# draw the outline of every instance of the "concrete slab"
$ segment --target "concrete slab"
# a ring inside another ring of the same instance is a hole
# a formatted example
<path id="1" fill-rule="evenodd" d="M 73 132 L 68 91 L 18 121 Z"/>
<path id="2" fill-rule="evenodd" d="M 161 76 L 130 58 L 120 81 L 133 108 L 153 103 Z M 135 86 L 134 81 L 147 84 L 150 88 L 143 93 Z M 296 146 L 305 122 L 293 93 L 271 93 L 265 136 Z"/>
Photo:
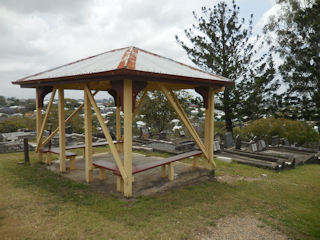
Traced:
<path id="1" fill-rule="evenodd" d="M 179 162 L 175 162 L 175 177 L 174 181 L 169 181 L 168 178 L 161 178 L 161 167 L 154 168 L 134 175 L 133 192 L 133 196 L 136 197 L 144 195 L 148 195 L 176 188 L 180 186 L 193 184 L 198 182 L 202 182 L 214 178 L 213 173 L 207 169 L 201 168 L 195 168 L 190 165 Z M 107 171 L 107 177 L 104 181 L 99 180 L 99 169 L 94 169 L 93 173 L 94 179 L 90 186 L 93 191 L 107 193 L 116 193 L 122 196 L 122 194 L 116 192 L 116 176 L 109 171 Z M 76 162 L 77 169 L 72 171 L 68 170 L 69 171 L 63 175 L 77 182 L 85 183 L 85 163 L 83 157 L 77 157 Z M 136 165 L 159 159 L 161 157 L 147 156 L 137 153 L 133 153 L 133 165 Z M 114 161 L 111 153 L 104 154 L 100 154 L 94 155 L 94 160 L 102 159 L 106 161 Z M 59 172 L 59 160 L 55 160 L 51 166 L 46 167 L 55 172 Z M 69 166 L 68 161 L 66 166 Z M 122 160 L 123 156 L 121 156 Z"/>

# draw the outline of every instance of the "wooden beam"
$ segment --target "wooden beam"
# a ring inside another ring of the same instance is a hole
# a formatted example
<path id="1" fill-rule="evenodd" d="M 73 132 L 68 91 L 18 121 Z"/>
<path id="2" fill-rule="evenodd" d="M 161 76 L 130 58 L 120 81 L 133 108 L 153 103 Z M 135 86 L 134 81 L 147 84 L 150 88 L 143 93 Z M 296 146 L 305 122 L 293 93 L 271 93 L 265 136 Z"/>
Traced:
<path id="1" fill-rule="evenodd" d="M 96 114 L 98 120 L 105 136 L 109 144 L 110 150 L 113 156 L 121 174 L 122 178 L 126 181 L 126 180 L 128 177 L 116 148 L 108 129 L 105 124 L 103 118 L 99 109 L 87 85 L 86 84 L 84 88 L 87 93 L 88 99 L 89 97 L 90 102 L 93 107 Z"/>
<path id="2" fill-rule="evenodd" d="M 124 196 L 127 197 L 131 197 L 132 195 L 132 184 L 133 180 L 132 173 L 132 103 L 132 80 L 125 79 L 124 82 L 124 90 L 123 88 L 124 94 L 123 92 L 124 97 L 123 101 L 124 117 L 124 137 L 123 135 L 124 141 L 124 167 L 128 176 L 128 177 L 127 181 L 124 181 Z"/>
<path id="3" fill-rule="evenodd" d="M 117 102 L 116 111 L 116 138 L 117 142 L 121 141 L 122 140 L 121 131 L 121 117 L 120 113 L 121 109 L 120 104 L 120 98 L 121 97 L 117 96 L 117 99 L 116 104 Z M 117 144 L 117 148 L 118 152 L 123 152 L 123 148 L 122 144 Z"/>
<path id="4" fill-rule="evenodd" d="M 192 125 L 190 121 L 187 117 L 183 109 L 177 100 L 177 98 L 175 101 L 175 94 L 172 92 L 170 95 L 169 92 L 163 85 L 159 84 L 159 86 L 161 90 L 164 94 L 184 124 L 187 128 L 189 132 L 207 159 L 208 159 L 208 154 L 206 149 L 197 133 Z"/>
<path id="5" fill-rule="evenodd" d="M 44 118 L 42 122 L 40 130 L 39 135 L 37 142 L 37 146 L 35 151 L 38 152 L 41 146 L 40 146 L 41 144 L 44 131 L 45 125 L 46 127 L 47 122 L 52 106 L 56 91 L 56 88 L 54 87 L 52 92 L 51 95 L 46 111 Z"/>
<path id="6" fill-rule="evenodd" d="M 79 113 L 84 106 L 84 104 L 82 104 L 71 114 L 70 115 L 65 121 L 65 125 L 66 124 L 78 113 Z M 49 143 L 50 140 L 58 133 L 59 129 L 59 127 L 55 129 L 45 141 L 41 144 L 40 148 L 48 143 Z M 96 91 L 93 95 L 94 96 L 100 91 Z"/>
<path id="7" fill-rule="evenodd" d="M 38 93 L 39 89 L 36 89 L 36 120 L 37 138 L 37 142 L 39 142 L 41 141 L 40 134 L 42 123 L 42 108 L 39 104 L 40 102 L 38 98 L 40 97 L 40 94 Z M 38 150 L 37 156 L 38 162 L 42 162 L 42 153 L 39 151 Z"/>
<path id="8" fill-rule="evenodd" d="M 93 164 L 92 166 L 93 161 L 92 138 L 92 114 L 90 101 L 88 95 L 86 91 L 84 91 L 84 106 L 85 120 L 84 118 L 85 126 L 85 170 L 86 182 L 88 183 L 92 182 L 93 178 Z"/>
<path id="9" fill-rule="evenodd" d="M 64 89 L 60 88 L 58 90 L 59 99 L 58 103 L 59 123 L 59 148 L 60 154 L 59 152 L 60 167 L 60 171 L 62 172 L 66 172 L 66 158 L 65 151 L 66 151 L 65 147 L 66 143 L 65 134 L 65 119 L 64 100 Z"/>
<path id="10" fill-rule="evenodd" d="M 142 96 L 140 100 L 139 101 L 138 105 L 137 105 L 133 114 L 133 118 L 132 116 L 133 122 L 135 118 L 138 113 L 144 102 L 144 100 L 148 92 L 148 88 L 146 87 Z"/>

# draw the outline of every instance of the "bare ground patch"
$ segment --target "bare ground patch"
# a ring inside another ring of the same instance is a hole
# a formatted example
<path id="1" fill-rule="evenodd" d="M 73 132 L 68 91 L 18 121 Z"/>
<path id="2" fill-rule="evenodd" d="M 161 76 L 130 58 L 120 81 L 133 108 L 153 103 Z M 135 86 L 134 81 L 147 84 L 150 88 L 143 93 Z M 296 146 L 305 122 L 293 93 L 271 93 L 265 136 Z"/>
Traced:
<path id="1" fill-rule="evenodd" d="M 212 227 L 208 227 L 208 233 L 199 233 L 195 234 L 195 239 L 200 240 L 285 240 L 289 238 L 286 235 L 277 230 L 276 230 L 257 219 L 257 217 L 250 215 L 244 216 L 229 216 L 221 218 L 217 221 L 216 226 Z"/>

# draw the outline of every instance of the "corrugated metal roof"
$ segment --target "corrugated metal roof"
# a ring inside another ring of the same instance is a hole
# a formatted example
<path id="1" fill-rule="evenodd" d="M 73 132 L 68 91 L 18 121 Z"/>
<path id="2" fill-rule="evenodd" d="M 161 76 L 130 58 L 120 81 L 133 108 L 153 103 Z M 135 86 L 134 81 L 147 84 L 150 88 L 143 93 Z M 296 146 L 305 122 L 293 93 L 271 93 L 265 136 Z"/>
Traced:
<path id="1" fill-rule="evenodd" d="M 201 70 L 158 55 L 135 47 L 129 47 L 110 51 L 86 58 L 52 69 L 36 74 L 30 76 L 14 82 L 18 84 L 36 80 L 43 80 L 47 79 L 81 75 L 88 74 L 101 73 L 119 69 L 127 69 L 155 73 L 196 78 L 226 82 L 230 82 L 230 80 L 223 77 L 205 72 Z"/>

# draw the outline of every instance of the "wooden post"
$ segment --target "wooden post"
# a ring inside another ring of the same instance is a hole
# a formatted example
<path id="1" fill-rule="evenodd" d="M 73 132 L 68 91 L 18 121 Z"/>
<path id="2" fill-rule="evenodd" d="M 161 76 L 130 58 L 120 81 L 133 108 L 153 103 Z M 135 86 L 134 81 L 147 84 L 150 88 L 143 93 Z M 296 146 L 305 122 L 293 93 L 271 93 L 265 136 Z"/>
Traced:
<path id="1" fill-rule="evenodd" d="M 62 172 L 66 172 L 66 160 L 65 151 L 66 151 L 65 147 L 66 143 L 65 134 L 65 119 L 64 100 L 64 90 L 63 88 L 59 88 L 58 93 L 59 91 L 59 101 L 58 105 L 59 121 L 59 147 L 60 155 L 59 153 L 60 167 L 60 171 Z"/>
<path id="2" fill-rule="evenodd" d="M 92 182 L 93 178 L 93 159 L 92 152 L 93 154 L 92 145 L 92 116 L 91 105 L 86 91 L 84 91 L 84 103 L 85 123 L 85 170 L 86 182 L 88 183 Z"/>
<path id="3" fill-rule="evenodd" d="M 75 170 L 76 168 L 76 157 L 75 156 L 71 156 L 69 159 L 70 165 L 70 170 Z"/>
<path id="4" fill-rule="evenodd" d="M 99 168 L 99 179 L 101 180 L 105 180 L 106 178 L 106 170 L 101 168 Z"/>
<path id="5" fill-rule="evenodd" d="M 175 180 L 174 179 L 174 163 L 170 163 L 169 165 L 168 163 L 168 179 L 171 181 Z"/>
<path id="6" fill-rule="evenodd" d="M 199 160 L 198 156 L 194 156 L 193 161 L 193 167 L 197 167 L 198 165 L 198 160 Z"/>
<path id="7" fill-rule="evenodd" d="M 117 96 L 117 100 L 116 113 L 116 132 L 117 148 L 118 152 L 123 152 L 123 145 L 118 142 L 121 141 L 122 137 L 121 134 L 121 123 L 120 106 L 120 100 L 119 96 Z"/>
<path id="8" fill-rule="evenodd" d="M 51 165 L 52 161 L 51 154 L 52 153 L 48 152 L 46 154 L 46 163 L 47 165 Z"/>
<path id="9" fill-rule="evenodd" d="M 132 80 L 126 80 L 128 79 L 124 80 L 124 90 L 123 88 L 124 101 L 123 99 L 124 105 L 123 107 L 124 111 L 124 167 L 128 176 L 127 180 L 125 181 L 124 182 L 124 196 L 127 197 L 131 197 L 132 195 L 132 184 L 133 180 L 132 173 Z"/>
<path id="10" fill-rule="evenodd" d="M 204 161 L 206 169 L 213 169 L 215 166 L 212 164 L 213 160 L 213 154 L 214 134 L 214 91 L 210 88 L 209 87 L 208 103 L 208 107 L 205 112 L 206 113 L 205 120 L 205 146 L 207 150 L 208 154 L 208 161 Z"/>
<path id="11" fill-rule="evenodd" d="M 29 153 L 29 149 L 28 138 L 24 138 L 23 141 L 24 139 L 24 163 L 29 165 L 30 164 Z"/>
<path id="12" fill-rule="evenodd" d="M 37 138 L 37 142 L 41 141 L 40 132 L 42 124 L 42 107 L 40 105 L 40 101 L 39 96 L 40 98 L 39 89 L 36 89 L 36 120 Z M 37 153 L 37 156 L 38 162 L 42 162 L 42 154 L 39 150 Z"/>
<path id="13" fill-rule="evenodd" d="M 124 182 L 122 177 L 121 176 L 117 176 L 117 192 L 124 192 Z"/>
<path id="14" fill-rule="evenodd" d="M 166 176 L 166 165 L 162 165 L 161 168 L 161 178 L 165 178 Z"/>

